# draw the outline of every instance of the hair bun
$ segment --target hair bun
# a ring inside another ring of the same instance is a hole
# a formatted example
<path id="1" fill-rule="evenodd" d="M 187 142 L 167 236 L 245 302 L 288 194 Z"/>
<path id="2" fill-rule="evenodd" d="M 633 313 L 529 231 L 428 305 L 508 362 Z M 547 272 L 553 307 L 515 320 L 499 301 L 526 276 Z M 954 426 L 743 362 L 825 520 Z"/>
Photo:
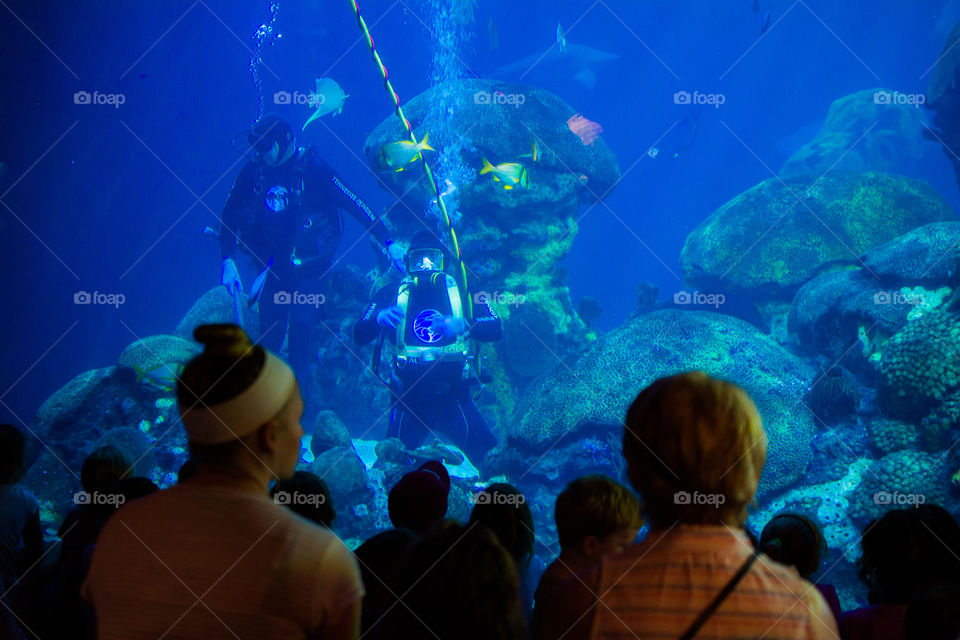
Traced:
<path id="1" fill-rule="evenodd" d="M 231 357 L 238 359 L 250 354 L 254 346 L 249 337 L 241 327 L 235 324 L 210 324 L 197 326 L 193 334 L 195 340 L 204 345 L 203 355 Z"/>

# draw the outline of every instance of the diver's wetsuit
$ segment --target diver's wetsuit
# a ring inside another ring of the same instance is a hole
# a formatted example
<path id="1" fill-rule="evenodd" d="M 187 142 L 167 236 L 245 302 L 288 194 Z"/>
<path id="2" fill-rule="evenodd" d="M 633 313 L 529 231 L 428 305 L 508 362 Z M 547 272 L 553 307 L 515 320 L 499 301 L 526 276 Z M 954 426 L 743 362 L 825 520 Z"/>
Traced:
<path id="1" fill-rule="evenodd" d="M 447 435 L 477 466 L 496 441 L 487 424 L 477 409 L 470 394 L 469 383 L 464 377 L 464 365 L 461 360 L 423 363 L 392 368 L 392 400 L 388 437 L 397 437 L 409 448 L 415 448 L 422 443 L 428 431 Z M 446 287 L 421 284 L 418 288 L 419 294 L 408 302 L 404 335 L 408 344 L 422 342 L 416 335 L 422 333 L 414 320 L 428 309 L 450 314 Z M 366 344 L 376 339 L 380 331 L 376 318 L 379 312 L 397 304 L 401 284 L 391 284 L 379 290 L 354 328 L 354 339 L 359 344 Z M 474 304 L 474 318 L 468 321 L 471 338 L 486 342 L 498 341 L 502 334 L 501 322 L 486 301 Z M 396 331 L 387 330 L 386 335 L 392 344 L 396 342 Z M 451 344 L 454 339 L 442 339 L 437 345 Z"/>
<path id="2" fill-rule="evenodd" d="M 319 156 L 314 147 L 299 148 L 288 161 L 276 167 L 250 162 L 243 168 L 235 181 L 221 215 L 220 245 L 223 257 L 233 258 L 238 245 L 261 265 L 266 265 L 272 256 L 274 260 L 259 299 L 262 344 L 275 352 L 279 351 L 289 319 L 288 357 L 304 387 L 309 380 L 310 331 L 321 307 L 311 304 L 289 304 L 290 297 L 274 298 L 277 293 L 309 295 L 325 294 L 321 279 L 329 270 L 343 231 L 342 211 L 348 212 L 383 245 L 389 240 L 388 232 L 381 220 Z"/>

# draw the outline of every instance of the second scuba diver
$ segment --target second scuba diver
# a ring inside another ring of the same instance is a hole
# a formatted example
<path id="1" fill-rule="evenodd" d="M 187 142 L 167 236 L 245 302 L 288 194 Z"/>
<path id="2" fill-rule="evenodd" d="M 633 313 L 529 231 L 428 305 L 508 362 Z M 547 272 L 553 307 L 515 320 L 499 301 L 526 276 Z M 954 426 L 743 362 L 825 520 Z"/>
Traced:
<path id="1" fill-rule="evenodd" d="M 237 246 L 264 267 L 250 292 L 249 305 L 259 300 L 261 335 L 259 343 L 278 353 L 286 334 L 288 359 L 304 387 L 306 398 L 310 387 L 310 333 L 324 299 L 320 282 L 331 268 L 335 252 L 343 234 L 342 212 L 348 212 L 383 245 L 390 260 L 402 272 L 403 250 L 392 242 L 382 221 L 321 158 L 314 146 L 298 147 L 290 124 L 276 115 L 266 115 L 245 134 L 253 156 L 242 169 L 231 190 L 222 212 L 219 239 L 223 259 L 221 282 L 235 297 L 243 290 L 235 260 Z"/>

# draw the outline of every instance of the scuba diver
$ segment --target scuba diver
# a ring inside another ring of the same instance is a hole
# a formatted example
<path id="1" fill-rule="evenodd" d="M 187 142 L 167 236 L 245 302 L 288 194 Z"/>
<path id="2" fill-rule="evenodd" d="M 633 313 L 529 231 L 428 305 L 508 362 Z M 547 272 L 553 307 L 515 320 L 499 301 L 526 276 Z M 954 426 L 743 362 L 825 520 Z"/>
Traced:
<path id="1" fill-rule="evenodd" d="M 265 267 L 254 282 L 248 302 L 251 307 L 259 298 L 261 337 L 259 342 L 269 350 L 279 352 L 286 333 L 288 359 L 305 388 L 309 389 L 310 332 L 324 300 L 320 282 L 330 269 L 343 232 L 342 210 L 348 212 L 383 245 L 390 260 L 402 272 L 404 251 L 392 242 L 382 221 L 321 158 L 314 146 L 298 147 L 290 123 L 273 114 L 261 118 L 245 135 L 253 156 L 242 169 L 231 190 L 221 214 L 220 244 L 222 259 L 221 282 L 235 298 L 243 289 L 235 261 L 237 246 Z"/>
<path id="2" fill-rule="evenodd" d="M 406 258 L 406 275 L 399 284 L 394 283 L 379 290 L 354 328 L 354 340 L 359 344 L 366 344 L 378 338 L 373 360 L 375 373 L 379 363 L 382 341 L 386 337 L 394 347 L 390 379 L 387 383 L 393 395 L 387 436 L 399 438 L 407 448 L 414 449 L 422 443 L 428 431 L 448 436 L 477 467 L 496 440 L 472 400 L 469 387 L 477 379 L 471 375 L 470 341 L 497 341 L 502 335 L 501 322 L 484 299 L 475 304 L 473 318 L 466 317 L 458 285 L 454 278 L 444 273 L 445 249 L 432 232 L 420 231 L 413 236 Z"/>

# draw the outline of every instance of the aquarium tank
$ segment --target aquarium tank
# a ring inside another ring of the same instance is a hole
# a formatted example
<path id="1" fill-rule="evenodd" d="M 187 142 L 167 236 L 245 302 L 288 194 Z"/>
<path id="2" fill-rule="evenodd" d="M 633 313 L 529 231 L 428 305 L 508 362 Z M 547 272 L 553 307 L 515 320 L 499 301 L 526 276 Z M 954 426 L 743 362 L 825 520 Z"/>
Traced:
<path id="1" fill-rule="evenodd" d="M 189 366 L 203 351 L 206 325 L 235 325 L 294 377 L 303 408 L 296 470 L 322 478 L 335 517 L 325 523 L 350 551 L 397 524 L 391 492 L 409 474 L 427 469 L 445 485 L 446 517 L 466 525 L 493 483 L 514 487 L 494 499 L 520 501 L 529 509 L 532 550 L 516 569 L 532 587 L 560 552 L 556 498 L 576 478 L 601 473 L 643 496 L 624 456 L 626 412 L 640 392 L 660 378 L 696 370 L 744 389 L 761 418 L 767 451 L 743 526 L 756 537 L 778 513 L 800 514 L 815 527 L 821 555 L 809 581 L 833 586 L 842 612 L 876 604 L 877 585 L 859 569 L 862 534 L 886 513 L 940 507 L 958 518 L 960 494 L 960 1 L 864 2 L 814 0 L 482 0 L 192 0 L 93 2 L 7 0 L 0 11 L 0 130 L 0 252 L 6 303 L 0 373 L 0 421 L 25 434 L 22 476 L 7 479 L 35 499 L 45 550 L 66 534 L 72 514 L 101 500 L 121 514 L 134 500 L 88 491 L 84 462 L 108 446 L 163 495 L 189 480 L 191 449 L 220 426 L 188 420 L 190 410 L 209 410 L 228 431 L 267 406 L 262 396 L 217 412 L 218 401 L 185 407 Z M 645 516 L 634 544 L 657 532 Z M 31 571 L 7 573 L 22 586 Z"/>

